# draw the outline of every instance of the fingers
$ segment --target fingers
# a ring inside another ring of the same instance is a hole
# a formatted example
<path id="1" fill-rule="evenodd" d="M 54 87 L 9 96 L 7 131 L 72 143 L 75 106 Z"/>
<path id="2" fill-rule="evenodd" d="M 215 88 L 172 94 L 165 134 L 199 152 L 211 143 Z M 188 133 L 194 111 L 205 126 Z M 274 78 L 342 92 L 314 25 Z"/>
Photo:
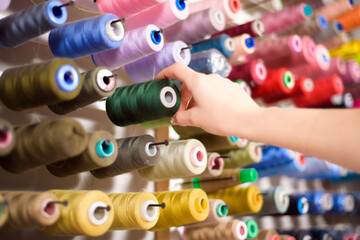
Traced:
<path id="1" fill-rule="evenodd" d="M 195 108 L 190 109 L 185 111 L 179 111 L 171 118 L 171 122 L 175 125 L 184 126 L 195 126 L 197 122 L 197 116 L 196 118 L 197 113 L 197 109 Z"/>
<path id="2" fill-rule="evenodd" d="M 179 110 L 181 111 L 182 110 L 186 110 L 187 105 L 190 99 L 192 98 L 192 94 L 190 93 L 185 85 L 183 85 L 180 90 L 181 98 L 181 102 Z"/>
<path id="3" fill-rule="evenodd" d="M 190 68 L 185 65 L 181 63 L 176 63 L 171 66 L 163 70 L 158 74 L 156 78 L 159 79 L 164 79 L 162 78 L 171 79 L 177 79 L 184 83 L 186 85 L 190 84 L 193 79 L 195 78 L 196 72 Z"/>

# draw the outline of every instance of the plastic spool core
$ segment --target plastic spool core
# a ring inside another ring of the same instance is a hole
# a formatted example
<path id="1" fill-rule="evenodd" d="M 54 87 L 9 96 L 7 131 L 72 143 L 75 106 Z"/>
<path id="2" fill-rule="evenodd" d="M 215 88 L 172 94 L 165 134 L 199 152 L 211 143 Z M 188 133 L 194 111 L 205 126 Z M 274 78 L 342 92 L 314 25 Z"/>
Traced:
<path id="1" fill-rule="evenodd" d="M 354 196 L 350 195 L 346 195 L 344 201 L 344 208 L 346 212 L 350 212 L 354 210 L 355 206 L 355 200 Z"/>
<path id="2" fill-rule="evenodd" d="M 225 23 L 225 19 L 224 14 L 220 11 L 216 11 L 214 15 L 215 19 L 217 23 L 217 24 L 221 25 Z"/>
<path id="3" fill-rule="evenodd" d="M 208 208 L 208 200 L 203 198 L 197 198 L 195 201 L 195 207 L 197 212 L 202 213 Z"/>
<path id="4" fill-rule="evenodd" d="M 183 11 L 186 7 L 186 5 L 185 0 L 176 0 L 176 6 L 178 10 Z"/>
<path id="5" fill-rule="evenodd" d="M 156 146 L 149 146 L 153 143 L 147 143 L 145 146 L 145 153 L 150 157 L 152 157 L 156 155 L 157 151 L 157 150 Z"/>
<path id="6" fill-rule="evenodd" d="M 141 204 L 140 213 L 141 216 L 144 221 L 150 222 L 156 220 L 156 219 L 159 214 L 159 208 L 157 207 L 151 207 L 148 205 L 154 205 L 158 204 L 154 201 L 152 200 L 147 200 Z"/>
<path id="7" fill-rule="evenodd" d="M 41 213 L 44 217 L 49 218 L 53 217 L 55 214 L 56 216 L 59 211 L 59 206 L 53 203 L 54 199 L 48 198 L 43 201 L 41 205 Z"/>
<path id="8" fill-rule="evenodd" d="M 245 39 L 245 44 L 247 48 L 253 48 L 255 46 L 255 42 L 253 38 L 251 37 Z"/>
<path id="9" fill-rule="evenodd" d="M 332 209 L 334 205 L 333 198 L 331 194 L 329 193 L 324 193 L 322 198 L 321 201 L 321 205 L 323 209 L 323 210 L 328 211 Z"/>
<path id="10" fill-rule="evenodd" d="M 306 157 L 302 154 L 300 154 L 298 158 L 298 162 L 300 166 L 304 166 L 306 163 Z"/>
<path id="11" fill-rule="evenodd" d="M 210 168 L 213 170 L 220 170 L 224 163 L 223 164 L 223 160 L 224 159 L 220 158 L 214 156 L 210 161 Z"/>
<path id="12" fill-rule="evenodd" d="M 222 71 L 225 67 L 226 61 L 223 56 L 222 54 L 216 54 L 218 53 L 214 54 L 213 55 L 211 60 L 210 60 L 213 66 L 215 71 Z"/>
<path id="13" fill-rule="evenodd" d="M 115 77 L 113 77 L 113 73 L 110 71 L 106 69 L 102 69 L 98 71 L 96 79 L 96 84 L 101 91 L 105 92 L 109 92 L 113 90 L 116 84 Z"/>
<path id="14" fill-rule="evenodd" d="M 328 28 L 328 23 L 326 17 L 323 15 L 319 15 L 318 17 L 318 21 L 320 28 L 325 30 L 326 29 Z"/>
<path id="15" fill-rule="evenodd" d="M 297 35 L 296 35 L 292 37 L 290 41 L 291 41 L 290 43 L 293 50 L 293 51 L 297 52 L 301 52 L 302 48 L 303 48 L 302 43 L 302 42 L 301 38 Z"/>
<path id="16" fill-rule="evenodd" d="M 267 71 L 265 67 L 262 63 L 257 63 L 255 67 L 255 71 L 260 79 L 263 80 L 265 80 L 267 73 Z"/>
<path id="17" fill-rule="evenodd" d="M 175 106 L 177 101 L 177 97 L 175 92 L 174 89 L 168 86 L 167 86 L 163 88 L 160 93 L 160 100 L 164 107 L 169 108 L 171 108 Z"/>
<path id="18" fill-rule="evenodd" d="M 311 6 L 309 5 L 305 5 L 303 9 L 304 9 L 304 12 L 305 16 L 311 16 L 313 11 L 312 10 Z"/>
<path id="19" fill-rule="evenodd" d="M 239 139 L 238 137 L 230 136 L 229 139 L 231 142 L 235 143 L 240 140 Z"/>
<path id="20" fill-rule="evenodd" d="M 232 13 L 237 13 L 240 9 L 241 11 L 241 5 L 238 0 L 229 0 L 228 4 L 230 9 Z"/>
<path id="21" fill-rule="evenodd" d="M 191 150 L 190 157 L 191 164 L 195 167 L 202 167 L 208 163 L 205 160 L 206 153 L 204 148 L 202 147 L 196 147 Z"/>
<path id="22" fill-rule="evenodd" d="M 238 239 L 244 239 L 245 235 L 247 235 L 247 230 L 246 232 L 247 227 L 244 222 L 238 222 L 235 227 L 235 232 L 237 240 Z"/>
<path id="23" fill-rule="evenodd" d="M 308 78 L 304 80 L 303 83 L 303 88 L 308 92 L 312 92 L 314 88 L 314 84 L 312 80 Z"/>
<path id="24" fill-rule="evenodd" d="M 96 151 L 98 155 L 99 156 L 103 158 L 109 157 L 112 156 L 115 150 L 114 148 L 114 144 L 108 139 L 104 139 L 100 141 L 99 141 L 96 146 Z"/>
<path id="25" fill-rule="evenodd" d="M 299 207 L 300 211 L 298 211 L 302 214 L 304 214 L 308 213 L 310 205 L 309 207 L 309 203 L 307 199 L 303 197 L 300 200 L 300 209 Z"/>
<path id="26" fill-rule="evenodd" d="M 303 240 L 312 240 L 312 237 L 308 235 L 304 236 Z"/>
<path id="27" fill-rule="evenodd" d="M 291 72 L 287 71 L 283 76 L 283 82 L 286 88 L 292 89 L 294 87 L 295 83 L 295 81 L 293 79 L 293 74 L 292 76 Z"/>
<path id="28" fill-rule="evenodd" d="M 182 47 L 180 47 L 177 52 L 179 54 L 177 54 L 180 59 L 183 60 L 187 57 L 186 56 L 185 51 L 182 50 Z"/>
<path id="29" fill-rule="evenodd" d="M 68 65 L 64 65 L 60 67 L 59 68 L 56 73 L 56 82 L 59 88 L 64 91 L 67 92 L 71 92 L 75 90 L 78 87 L 79 83 L 79 75 L 77 71 L 74 66 Z"/>
<path id="30" fill-rule="evenodd" d="M 11 141 L 11 137 L 12 137 L 11 133 L 7 128 L 3 126 L 4 127 L 0 128 L 0 147 L 8 145 Z"/>
<path id="31" fill-rule="evenodd" d="M 216 212 L 219 217 L 223 217 L 227 216 L 228 212 L 228 208 L 227 207 L 225 204 L 219 204 L 216 209 Z"/>
<path id="32" fill-rule="evenodd" d="M 105 208 L 109 208 L 108 207 L 105 203 L 100 201 L 97 201 L 92 204 L 91 205 L 88 210 L 88 220 L 93 224 L 98 226 L 102 225 L 107 221 L 109 216 L 109 211 Z"/>
<path id="33" fill-rule="evenodd" d="M 55 17 L 60 19 L 63 15 L 63 12 L 61 8 L 59 7 L 54 7 L 52 10 L 52 12 Z"/>
<path id="34" fill-rule="evenodd" d="M 157 45 L 161 43 L 162 41 L 162 36 L 160 32 L 158 31 L 153 30 L 151 33 L 151 39 L 153 43 Z"/>
<path id="35" fill-rule="evenodd" d="M 125 30 L 122 22 L 121 21 L 117 21 L 117 19 L 114 19 L 107 22 L 106 21 L 105 27 L 105 31 L 107 36 L 110 40 L 115 42 L 120 41 L 123 39 L 125 32 Z"/>
<path id="36" fill-rule="evenodd" d="M 259 35 L 260 36 L 262 36 L 265 30 L 264 25 L 261 21 L 257 21 L 257 20 L 253 22 L 252 27 L 253 31 Z"/>
<path id="37" fill-rule="evenodd" d="M 227 38 L 224 43 L 225 47 L 227 51 L 233 51 L 235 50 L 235 46 L 233 40 L 231 38 Z"/>
<path id="38" fill-rule="evenodd" d="M 349 108 L 353 107 L 354 103 L 354 99 L 351 94 L 345 94 L 344 97 L 344 105 Z"/>

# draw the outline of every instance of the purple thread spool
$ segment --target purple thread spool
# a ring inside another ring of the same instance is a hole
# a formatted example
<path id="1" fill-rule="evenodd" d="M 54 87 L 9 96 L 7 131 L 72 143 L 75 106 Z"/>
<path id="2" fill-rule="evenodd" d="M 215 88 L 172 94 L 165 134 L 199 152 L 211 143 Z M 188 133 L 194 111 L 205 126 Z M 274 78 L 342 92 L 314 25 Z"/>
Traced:
<path id="1" fill-rule="evenodd" d="M 302 22 L 311 17 L 312 13 L 312 9 L 309 5 L 301 3 L 301 4 L 289 7 L 277 12 L 268 14 L 262 17 L 260 21 L 264 24 L 265 32 L 267 34 L 279 32 L 289 28 L 298 24 Z"/>
<path id="2" fill-rule="evenodd" d="M 159 51 L 163 48 L 164 40 L 160 30 L 157 26 L 151 24 L 145 27 L 126 32 L 122 44 L 118 48 L 98 53 L 92 55 L 94 62 L 96 66 L 104 66 L 112 70 L 116 69 L 125 65 L 129 63 L 151 54 Z"/>
<path id="3" fill-rule="evenodd" d="M 139 83 L 140 82 L 144 82 L 155 78 L 160 71 L 168 67 L 177 62 L 183 63 L 185 65 L 189 65 L 191 58 L 191 54 L 188 48 L 187 44 L 181 41 L 177 41 L 175 42 L 167 43 L 162 50 L 140 59 L 125 66 L 125 71 L 132 81 Z"/>
<path id="4" fill-rule="evenodd" d="M 167 40 L 172 41 L 180 40 L 189 43 L 194 43 L 202 40 L 207 36 L 223 30 L 226 24 L 224 14 L 219 10 L 215 8 L 211 8 L 206 10 L 192 14 L 187 19 L 177 23 L 165 29 L 164 33 Z"/>
<path id="5" fill-rule="evenodd" d="M 256 20 L 254 21 L 248 22 L 244 24 L 229 28 L 221 32 L 217 33 L 212 36 L 213 37 L 223 34 L 226 34 L 232 37 L 238 36 L 246 33 L 250 35 L 252 37 L 262 37 L 265 31 L 263 23 L 260 21 Z"/>
<path id="6" fill-rule="evenodd" d="M 358 63 L 354 60 L 351 59 L 345 63 L 346 67 L 346 74 L 340 75 L 345 85 L 349 85 L 360 82 L 360 67 Z"/>
<path id="7" fill-rule="evenodd" d="M 0 11 L 5 11 L 9 6 L 11 2 L 11 0 L 0 0 Z"/>
<path id="8" fill-rule="evenodd" d="M 340 57 L 335 57 L 337 58 L 332 58 L 330 62 L 330 66 L 328 70 L 324 71 L 321 70 L 308 73 L 308 77 L 314 78 L 314 79 L 326 76 L 330 76 L 334 74 L 338 74 L 341 76 L 345 75 L 347 71 L 345 61 Z"/>

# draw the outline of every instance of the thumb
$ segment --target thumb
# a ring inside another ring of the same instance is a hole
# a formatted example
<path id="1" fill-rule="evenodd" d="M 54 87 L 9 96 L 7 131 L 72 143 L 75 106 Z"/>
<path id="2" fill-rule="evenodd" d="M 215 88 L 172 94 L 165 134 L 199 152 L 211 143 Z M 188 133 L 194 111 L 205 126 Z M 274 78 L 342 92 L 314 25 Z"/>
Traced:
<path id="1" fill-rule="evenodd" d="M 174 125 L 185 126 L 196 126 L 196 123 L 198 118 L 196 117 L 197 111 L 197 109 L 196 108 L 192 108 L 187 110 L 182 110 L 178 111 L 171 119 L 171 121 Z"/>

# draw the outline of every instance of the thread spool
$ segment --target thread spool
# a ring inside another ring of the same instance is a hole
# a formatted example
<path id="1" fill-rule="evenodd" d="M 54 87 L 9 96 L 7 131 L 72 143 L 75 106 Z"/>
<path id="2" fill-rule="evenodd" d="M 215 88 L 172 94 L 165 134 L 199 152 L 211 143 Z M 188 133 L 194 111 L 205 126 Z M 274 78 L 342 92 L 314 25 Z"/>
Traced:
<path id="1" fill-rule="evenodd" d="M 44 63 L 11 68 L 4 71 L 0 78 L 0 100 L 9 108 L 16 111 L 20 111 L 44 105 L 53 104 L 73 99 L 80 94 L 82 83 L 77 66 L 70 60 L 61 58 L 63 59 L 57 59 Z"/>
<path id="2" fill-rule="evenodd" d="M 345 93 L 343 94 L 336 94 L 332 96 L 329 103 L 321 107 L 328 108 L 353 108 L 354 106 L 354 99 L 351 93 Z"/>
<path id="3" fill-rule="evenodd" d="M 281 234 L 288 234 L 293 236 L 298 240 L 312 240 L 313 238 L 313 237 L 310 231 L 306 230 L 298 229 L 294 229 L 292 230 L 279 230 L 277 231 Z"/>
<path id="4" fill-rule="evenodd" d="M 269 34 L 282 31 L 298 24 L 308 19 L 312 16 L 312 10 L 311 6 L 303 3 L 289 7 L 277 12 L 264 15 L 261 19 L 261 22 L 264 24 L 265 34 Z"/>
<path id="5" fill-rule="evenodd" d="M 204 221 L 198 222 L 192 224 L 187 226 L 189 228 L 195 227 L 196 228 L 200 228 L 205 225 L 204 224 L 208 223 L 219 222 L 223 220 L 223 218 L 227 216 L 228 210 L 228 205 L 225 204 L 224 201 L 223 201 L 219 199 L 210 199 L 208 200 L 209 204 L 209 215 Z"/>
<path id="6" fill-rule="evenodd" d="M 326 229 L 321 229 L 313 228 L 311 229 L 310 230 L 310 231 L 314 238 L 321 240 L 333 240 L 335 236 L 334 232 L 330 231 Z"/>
<path id="7" fill-rule="evenodd" d="M 330 53 L 331 55 L 331 57 L 339 57 L 348 58 L 346 57 L 351 56 L 355 55 L 360 52 L 360 42 L 356 40 L 353 40 L 335 49 L 332 49 Z"/>
<path id="8" fill-rule="evenodd" d="M 344 214 L 352 212 L 355 208 L 355 200 L 354 196 L 350 195 L 351 194 L 333 193 L 332 195 L 334 202 L 334 204 L 330 211 L 327 212 L 327 214 L 340 215 L 344 215 Z"/>
<path id="9" fill-rule="evenodd" d="M 296 240 L 293 236 L 287 235 L 279 235 L 280 240 Z"/>
<path id="10" fill-rule="evenodd" d="M 123 17 L 127 18 L 137 14 L 141 14 L 141 12 L 145 11 L 155 6 L 164 2 L 166 1 L 164 0 L 152 0 L 146 1 L 148 0 L 126 1 L 122 1 L 120 2 L 116 0 L 109 1 L 105 0 L 99 0 L 96 2 L 99 10 L 103 13 L 111 13 L 116 15 L 120 18 Z"/>
<path id="11" fill-rule="evenodd" d="M 228 58 L 232 56 L 233 55 L 235 50 L 235 46 L 233 40 L 228 36 L 229 35 L 224 34 L 196 43 L 192 45 L 191 53 L 194 53 L 203 51 L 208 50 L 214 48 L 220 51 L 224 56 Z"/>
<path id="12" fill-rule="evenodd" d="M 7 231 L 20 230 L 27 228 L 34 227 L 40 227 L 49 226 L 55 223 L 59 219 L 60 215 L 60 210 L 58 200 L 55 195 L 47 192 L 42 193 L 34 192 L 1 192 L 3 199 L 5 199 L 9 206 L 5 208 L 2 205 L 3 213 L 8 214 L 8 218 L 4 225 L 3 230 Z"/>
<path id="13" fill-rule="evenodd" d="M 279 237 L 277 231 L 273 229 L 267 230 L 260 229 L 258 235 L 255 239 L 258 240 L 279 240 Z"/>
<path id="14" fill-rule="evenodd" d="M 144 27 L 132 30 L 125 33 L 122 44 L 117 48 L 102 52 L 93 54 L 92 58 L 96 66 L 103 66 L 107 67 L 111 70 L 113 70 L 121 67 L 153 53 L 162 50 L 164 44 L 164 40 L 160 29 L 156 26 L 151 24 Z"/>
<path id="15" fill-rule="evenodd" d="M 326 0 L 287 0 L 283 2 L 283 6 L 290 6 L 298 4 L 303 2 L 304 3 L 308 4 L 314 9 L 318 9 L 324 6 L 330 2 L 332 1 Z"/>
<path id="16" fill-rule="evenodd" d="M 355 84 L 360 82 L 360 67 L 358 62 L 354 60 L 351 59 L 345 63 L 346 67 L 346 74 L 341 75 L 341 79 L 342 79 L 344 84 L 347 85 Z"/>
<path id="17" fill-rule="evenodd" d="M 336 20 L 330 23 L 329 22 L 328 28 L 313 34 L 311 36 L 314 41 L 314 42 L 319 43 L 323 42 L 332 38 L 333 37 L 337 36 L 343 32 L 343 27 L 341 23 Z"/>
<path id="18" fill-rule="evenodd" d="M 281 32 L 281 35 L 284 35 L 297 34 L 301 36 L 313 34 L 326 29 L 328 28 L 328 19 L 322 14 L 315 14 L 314 16 L 300 24 L 299 24 L 292 28 Z"/>
<path id="19" fill-rule="evenodd" d="M 103 67 L 97 67 L 97 68 L 81 74 L 81 78 L 83 83 L 81 90 L 78 96 L 73 99 L 69 101 L 59 103 L 49 106 L 50 110 L 59 115 L 64 115 L 74 111 L 77 111 L 86 106 L 97 101 L 110 96 L 115 92 L 116 81 L 114 76 L 112 72 Z"/>
<path id="20" fill-rule="evenodd" d="M 64 25 L 56 29 L 51 31 L 48 40 L 50 49 L 55 57 L 64 57 L 74 59 L 115 48 L 119 47 L 124 37 L 124 27 L 121 21 L 113 14 L 106 14 L 78 21 Z"/>
<path id="21" fill-rule="evenodd" d="M 228 153 L 231 157 L 231 159 L 224 159 L 224 168 L 227 169 L 232 169 L 241 167 L 254 163 L 260 162 L 263 156 L 261 146 L 254 142 L 249 142 L 249 144 L 245 147 L 246 148 L 229 151 Z"/>
<path id="22" fill-rule="evenodd" d="M 360 212 L 360 193 L 358 192 L 351 192 L 353 193 L 349 193 L 354 197 L 355 201 L 355 205 L 354 210 L 349 214 L 353 216 L 354 215 L 358 215 Z"/>
<path id="23" fill-rule="evenodd" d="M 223 13 L 217 8 L 211 8 L 206 10 L 192 14 L 186 19 L 166 28 L 164 32 L 167 40 L 170 42 L 172 41 L 181 40 L 187 43 L 195 43 L 200 41 L 206 37 L 215 33 L 221 31 L 225 28 L 225 17 Z"/>
<path id="24" fill-rule="evenodd" d="M 360 24 L 360 6 L 356 6 L 356 7 L 349 11 L 337 17 L 336 20 L 340 22 L 342 26 L 344 31 L 348 31 L 353 29 L 359 26 Z"/>
<path id="25" fill-rule="evenodd" d="M 251 96 L 252 92 L 250 87 L 245 81 L 241 80 L 237 80 L 236 83 L 238 83 L 243 90 L 244 92 L 250 96 Z"/>
<path id="26" fill-rule="evenodd" d="M 0 194 L 0 228 L 1 230 L 6 223 L 7 223 L 9 216 L 9 212 L 8 203 L 3 196 L 3 195 Z"/>
<path id="27" fill-rule="evenodd" d="M 139 124 L 145 129 L 151 129 L 158 128 L 166 126 L 171 126 L 172 124 L 169 117 L 165 117 L 167 118 L 161 118 L 163 119 L 155 120 L 146 122 Z"/>
<path id="28" fill-rule="evenodd" d="M 42 230 L 46 233 L 50 235 L 64 236 L 85 235 L 95 237 L 103 234 L 111 227 L 114 217 L 114 210 L 113 205 L 109 197 L 104 193 L 100 191 L 81 191 L 59 190 L 50 190 L 49 192 L 55 195 L 59 201 L 68 201 L 68 206 L 59 208 L 61 213 L 59 220 L 52 225 L 43 228 Z"/>
<path id="29" fill-rule="evenodd" d="M 218 36 L 222 34 L 226 34 L 232 37 L 238 36 L 247 33 L 245 34 L 249 34 L 252 37 L 256 38 L 257 37 L 261 37 L 264 35 L 264 31 L 265 31 L 263 23 L 261 21 L 255 20 L 256 21 L 251 21 L 241 25 L 236 26 L 229 28 L 226 29 L 213 35 L 213 37 Z"/>
<path id="30" fill-rule="evenodd" d="M 240 148 L 244 148 L 247 144 L 249 142 L 245 139 L 243 139 L 236 137 L 226 137 L 210 134 L 205 134 L 207 133 L 199 135 L 192 137 L 197 139 L 204 144 L 205 148 L 209 151 L 217 151 L 224 152 Z"/>
<path id="31" fill-rule="evenodd" d="M 294 196 L 299 197 L 304 197 L 308 200 L 309 204 L 309 209 L 308 214 L 316 215 L 317 214 L 322 214 L 328 211 L 332 208 L 334 204 L 332 195 L 328 193 L 325 193 L 321 191 L 313 191 L 315 192 L 310 192 L 294 194 Z"/>
<path id="32" fill-rule="evenodd" d="M 65 23 L 67 19 L 67 11 L 61 2 L 57 1 L 48 1 L 48 2 L 38 5 L 32 7 L 24 10 L 15 14 L 10 15 L 0 20 L 0 45 L 7 48 L 12 48 L 23 44 L 55 28 Z"/>
<path id="33" fill-rule="evenodd" d="M 198 135 L 201 135 L 206 133 L 207 132 L 202 129 L 197 127 L 183 127 L 176 125 L 174 125 L 172 126 L 175 131 L 180 137 L 182 139 L 188 139 Z"/>
<path id="34" fill-rule="evenodd" d="M 218 176 L 223 172 L 224 164 L 224 159 L 219 154 L 215 152 L 211 153 L 208 152 L 207 154 L 208 158 L 207 162 L 207 166 L 205 170 L 199 177 L 214 177 Z"/>
<path id="35" fill-rule="evenodd" d="M 205 10 L 205 9 L 214 8 L 221 10 L 225 16 L 226 20 L 226 22 L 231 22 L 239 17 L 240 12 L 242 7 L 241 8 L 241 4 L 240 0 L 220 0 L 222 1 L 214 0 L 211 0 L 207 1 L 202 1 L 194 2 L 190 3 L 190 14 L 193 14 L 197 12 Z"/>
<path id="36" fill-rule="evenodd" d="M 170 192 L 160 192 L 154 193 L 159 202 L 163 202 L 167 207 L 160 212 L 160 216 L 155 226 L 150 229 L 151 231 L 155 231 L 175 226 L 179 226 L 196 222 L 205 220 L 209 214 L 209 205 L 208 198 L 205 192 L 200 189 L 193 189 L 191 190 L 186 190 Z"/>
<path id="37" fill-rule="evenodd" d="M 257 222 L 255 220 L 251 219 L 252 220 L 248 220 L 245 222 L 247 226 L 248 232 L 247 238 L 256 238 L 258 234 L 259 230 L 259 228 Z"/>
<path id="38" fill-rule="evenodd" d="M 309 206 L 309 202 L 306 197 L 299 195 L 289 195 L 289 206 L 287 210 L 283 215 L 297 216 L 298 215 L 304 215 L 308 213 L 310 205 Z"/>
<path id="39" fill-rule="evenodd" d="M 16 137 L 15 132 L 12 125 L 7 121 L 5 119 L 1 119 L 0 117 L 0 157 L 3 157 L 11 153 L 15 146 L 16 142 Z M 1 199 L 0 201 L 1 203 Z"/>
<path id="40" fill-rule="evenodd" d="M 325 16 L 328 20 L 330 22 L 334 20 L 339 16 L 353 9 L 353 4 L 354 6 L 353 0 L 336 0 L 338 1 L 333 1 L 333 2 L 326 5 L 321 8 L 318 9 L 314 12 L 317 14 L 321 14 Z"/>
<path id="41" fill-rule="evenodd" d="M 189 8 L 188 3 L 184 0 L 166 0 L 166 1 L 136 15 L 127 18 L 126 22 L 126 26 L 127 30 L 131 30 L 135 29 L 140 28 L 147 24 L 153 24 L 163 29 L 168 27 L 178 22 L 186 19 L 189 15 Z M 180 40 L 179 38 L 175 40 Z"/>
<path id="42" fill-rule="evenodd" d="M 310 179 L 308 180 L 315 179 L 333 179 L 340 178 L 342 174 L 342 168 L 335 164 L 322 160 L 315 158 L 307 157 L 307 162 L 305 168 L 305 170 L 297 175 L 293 175 L 299 178 Z"/>
<path id="43" fill-rule="evenodd" d="M 191 55 L 191 61 L 189 65 L 190 68 L 198 72 L 206 74 L 211 74 L 216 73 L 223 77 L 227 77 L 227 61 L 226 59 L 222 53 L 215 49 L 210 49 L 210 50 L 199 52 L 192 54 Z"/>
<path id="44" fill-rule="evenodd" d="M 108 117 L 115 125 L 122 126 L 126 126 L 163 118 L 172 116 L 176 113 L 180 106 L 180 95 L 179 91 L 175 85 L 175 83 L 167 79 L 162 79 L 160 80 L 155 80 L 148 82 L 135 84 L 130 86 L 126 86 L 117 88 L 114 94 L 106 100 L 106 109 Z"/>
<path id="45" fill-rule="evenodd" d="M 9 6 L 11 2 L 11 0 L 2 0 L 0 3 L 0 11 L 5 11 Z"/>
<path id="46" fill-rule="evenodd" d="M 346 33 L 343 32 L 338 35 L 328 39 L 321 43 L 329 49 L 331 49 L 339 47 L 344 44 L 348 42 L 350 38 L 349 37 Z"/>
<path id="47" fill-rule="evenodd" d="M 182 184 L 183 188 L 200 188 L 209 193 L 228 188 L 236 186 L 240 184 L 251 182 L 255 182 L 258 177 L 256 169 L 249 169 L 237 170 L 233 170 L 224 170 L 222 174 L 218 176 L 214 177 L 209 177 L 195 178 L 190 182 L 186 182 Z"/>
<path id="48" fill-rule="evenodd" d="M 150 135 L 144 135 L 140 136 L 118 139 L 116 140 L 117 150 L 118 154 L 114 163 L 107 167 L 101 168 L 91 171 L 94 176 L 98 178 L 105 178 L 112 177 L 138 169 L 148 167 L 154 165 L 158 161 L 159 157 L 159 150 L 156 146 L 156 142 L 155 138 Z"/>
<path id="49" fill-rule="evenodd" d="M 247 187 L 235 187 L 229 188 L 212 193 L 208 194 L 209 199 L 221 199 L 229 205 L 229 211 L 228 215 L 232 216 L 235 215 L 243 215 L 257 213 L 261 210 L 263 203 L 263 199 L 261 194 L 259 190 L 256 186 L 251 186 Z"/>
<path id="50" fill-rule="evenodd" d="M 330 76 L 334 74 L 339 74 L 339 76 L 343 78 L 342 76 L 346 74 L 347 72 L 345 61 L 340 57 L 333 57 L 332 59 L 331 57 L 329 69 L 325 71 L 320 70 L 313 72 L 309 73 L 307 77 L 318 78 L 325 76 Z"/>
<path id="51" fill-rule="evenodd" d="M 233 41 L 235 46 L 235 50 L 233 56 L 232 55 L 229 59 L 228 57 L 228 61 L 232 64 L 236 63 L 240 57 L 247 55 L 252 54 L 255 52 L 255 42 L 253 38 L 248 34 L 242 34 L 242 35 L 235 37 L 232 38 Z"/>
<path id="52" fill-rule="evenodd" d="M 89 140 L 86 148 L 84 152 L 79 155 L 75 157 L 64 160 L 47 166 L 47 169 L 54 175 L 58 177 L 64 177 L 72 175 L 83 172 L 106 167 L 112 164 L 116 160 L 118 152 L 117 143 L 114 138 L 109 132 L 103 131 L 97 131 L 93 133 L 87 135 Z"/>
<path id="53" fill-rule="evenodd" d="M 199 240 L 219 240 L 223 239 L 236 240 L 243 240 L 247 238 L 247 228 L 246 224 L 242 221 L 238 220 L 231 220 L 233 221 L 228 221 L 208 223 L 203 224 L 199 225 L 195 225 L 194 227 L 186 227 L 184 231 L 184 236 L 186 239 Z"/>
<path id="54" fill-rule="evenodd" d="M 114 207 L 114 220 L 109 230 L 147 230 L 155 226 L 159 218 L 160 212 L 158 199 L 154 195 L 150 193 L 143 192 L 141 193 L 116 193 L 108 194 L 111 200 Z"/>
<path id="55" fill-rule="evenodd" d="M 290 150 L 283 148 L 272 146 L 266 146 L 262 148 L 262 150 L 263 154 L 260 162 L 247 166 L 248 167 L 255 167 L 258 169 L 262 169 L 280 165 L 291 162 L 295 158 L 298 156 L 296 153 Z"/>
<path id="56" fill-rule="evenodd" d="M 290 198 L 289 200 L 289 195 L 287 195 L 285 191 L 281 186 L 278 186 L 273 188 L 265 190 L 266 191 L 261 191 L 261 193 L 263 197 L 263 206 L 259 214 L 264 215 L 279 214 L 277 213 L 281 214 L 286 212 L 289 206 Z"/>
<path id="57" fill-rule="evenodd" d="M 233 66 L 232 70 L 229 76 L 227 77 L 231 80 L 234 81 L 238 79 L 242 79 L 251 85 L 251 86 L 262 85 L 266 79 L 267 75 L 267 69 L 261 60 L 252 60 L 247 63 Z"/>
<path id="58" fill-rule="evenodd" d="M 85 150 L 88 140 L 87 135 L 81 124 L 72 119 L 64 118 L 62 119 L 45 121 L 40 123 L 20 126 L 15 130 L 17 142 L 14 149 L 11 154 L 1 158 L 1 164 L 3 168 L 12 173 L 22 173 L 36 167 L 53 163 L 76 156 L 83 152 Z"/>
<path id="59" fill-rule="evenodd" d="M 188 139 L 190 140 L 171 141 L 168 146 L 159 146 L 159 152 L 160 150 L 159 158 L 155 164 L 151 167 L 145 168 L 138 170 L 140 175 L 147 180 L 152 181 L 164 180 L 168 179 L 188 177 L 201 174 L 203 172 L 204 172 L 207 166 L 207 154 L 203 144 L 199 141 L 194 139 Z"/>
<path id="60" fill-rule="evenodd" d="M 185 65 L 189 65 L 191 58 L 190 48 L 189 50 L 188 45 L 181 41 L 176 41 L 171 43 L 166 43 L 161 51 L 152 54 L 129 64 L 125 65 L 125 71 L 132 81 L 138 83 L 147 81 L 153 79 L 157 76 L 160 71 L 172 65 L 177 62 L 183 63 Z"/>

